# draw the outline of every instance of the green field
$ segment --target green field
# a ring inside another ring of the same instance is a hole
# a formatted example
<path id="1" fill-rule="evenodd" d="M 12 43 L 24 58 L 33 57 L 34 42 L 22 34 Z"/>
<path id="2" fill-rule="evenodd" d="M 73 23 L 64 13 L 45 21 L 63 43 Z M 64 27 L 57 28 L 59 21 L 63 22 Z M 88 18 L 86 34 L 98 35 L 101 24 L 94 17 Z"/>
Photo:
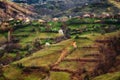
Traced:
<path id="1" fill-rule="evenodd" d="M 95 41 L 96 40 L 103 39 L 103 40 L 110 37 L 115 36 L 119 37 L 120 28 L 120 24 L 116 23 L 117 22 L 112 21 L 114 23 L 110 23 L 111 19 L 106 19 L 101 21 L 105 21 L 105 23 L 104 24 L 100 23 L 96 23 L 96 20 L 100 20 L 102 19 L 96 19 L 90 18 L 80 19 L 74 18 L 70 20 L 69 19 L 66 23 L 58 22 L 49 22 L 42 24 L 36 21 L 34 21 L 31 23 L 25 24 L 27 23 L 21 23 L 21 25 L 13 26 L 14 32 L 13 30 L 12 35 L 17 41 L 16 43 L 12 43 L 18 46 L 13 47 L 13 44 L 10 48 L 10 51 L 4 50 L 0 50 L 1 52 L 0 54 L 4 54 L 0 58 L 1 63 L 7 63 L 2 67 L 3 74 L 2 78 L 0 75 L 0 80 L 5 80 L 3 79 L 10 80 L 43 80 L 47 78 L 51 80 L 71 80 L 72 77 L 73 79 L 74 80 L 79 80 L 76 78 L 78 78 L 77 74 L 79 70 L 85 69 L 89 72 L 93 70 L 95 67 L 97 63 L 94 61 L 90 61 L 93 60 L 99 59 L 99 55 L 101 56 L 98 45 Z M 120 79 L 119 72 L 108 74 L 107 74 L 100 76 L 93 78 L 95 77 L 90 77 L 91 80 L 118 80 Z M 61 40 L 57 42 L 57 39 L 62 36 L 58 33 L 59 29 L 63 28 L 67 30 L 68 28 L 69 36 L 71 37 L 63 39 L 65 38 L 64 37 L 60 38 Z M 0 33 L 0 44 L 3 45 L 7 40 L 8 35 L 8 31 L 3 31 L 3 33 Z M 45 71 L 34 69 L 35 66 L 35 68 L 39 68 L 44 67 Z M 50 46 L 45 46 L 46 41 L 50 43 Z M 76 42 L 77 48 L 74 48 L 73 43 L 74 42 Z M 55 63 L 60 59 L 61 59 L 59 63 L 56 66 Z M 23 70 L 27 70 L 26 67 L 31 67 L 28 69 L 28 73 Z M 53 68 L 53 71 L 51 68 L 52 65 L 55 65 Z M 76 74 L 71 72 L 74 71 L 76 72 Z M 20 55 L 20 60 L 15 58 L 19 58 Z M 115 58 L 119 60 L 119 57 Z M 119 69 L 119 66 L 115 67 Z M 38 45 L 36 47 L 36 44 L 40 44 Z M 64 23 L 65 24 L 67 25 L 65 27 Z M 14 24 L 15 22 L 11 23 Z M 35 40 L 38 39 L 38 41 Z M 96 55 L 98 56 L 93 56 Z M 29 72 L 30 69 L 30 73 Z"/>

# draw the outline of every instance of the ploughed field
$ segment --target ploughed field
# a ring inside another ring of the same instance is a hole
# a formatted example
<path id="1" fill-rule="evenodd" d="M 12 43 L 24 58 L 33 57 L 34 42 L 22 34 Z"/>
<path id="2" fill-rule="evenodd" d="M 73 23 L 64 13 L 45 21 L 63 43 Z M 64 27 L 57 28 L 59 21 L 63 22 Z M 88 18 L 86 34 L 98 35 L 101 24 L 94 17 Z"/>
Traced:
<path id="1" fill-rule="evenodd" d="M 119 43 L 120 35 L 119 37 L 120 31 L 119 32 L 120 27 L 119 20 L 117 19 L 105 19 L 87 18 L 81 19 L 77 18 L 73 18 L 65 22 L 66 23 L 60 22 L 51 22 L 41 23 L 37 21 L 32 21 L 31 23 L 17 22 L 13 20 L 14 21 L 8 21 L 9 25 L 8 28 L 2 28 L 5 27 L 1 25 L 0 32 L 0 42 L 1 40 L 0 47 L 0 62 L 1 64 L 0 69 L 1 71 L 0 76 L 0 80 L 53 80 L 83 80 L 86 78 L 88 78 L 92 80 L 107 80 L 109 75 L 114 75 L 111 79 L 115 77 L 114 80 L 118 80 L 120 79 L 119 72 L 120 72 L 119 53 L 120 48 Z M 59 31 L 61 28 L 65 34 L 59 33 Z M 102 76 L 98 76 L 103 74 L 111 72 L 111 74 L 107 74 Z M 6 46 L 4 49 L 4 45 L 8 45 L 7 49 Z"/>

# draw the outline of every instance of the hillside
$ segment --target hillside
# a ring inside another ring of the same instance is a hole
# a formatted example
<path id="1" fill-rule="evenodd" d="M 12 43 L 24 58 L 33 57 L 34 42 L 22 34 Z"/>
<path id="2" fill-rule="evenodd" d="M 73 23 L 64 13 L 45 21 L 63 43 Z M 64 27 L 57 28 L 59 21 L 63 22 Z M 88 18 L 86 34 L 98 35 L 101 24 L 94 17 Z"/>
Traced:
<path id="1" fill-rule="evenodd" d="M 101 0 L 12 0 L 15 2 L 19 3 L 23 3 L 34 4 L 38 4 L 38 1 L 40 3 L 53 2 L 63 2 L 68 5 L 72 5 L 81 4 L 88 2 L 99 2 Z"/>
<path id="2" fill-rule="evenodd" d="M 101 3 L 94 3 L 87 5 L 79 7 L 76 7 L 64 12 L 64 13 L 61 14 L 69 15 L 73 15 L 74 17 L 74 15 L 78 16 L 86 13 L 92 13 L 96 15 L 101 15 L 103 13 L 115 14 L 119 12 L 120 10 L 120 9 L 117 8 L 112 4 L 107 1 L 105 1 Z"/>
<path id="3" fill-rule="evenodd" d="M 10 17 L 14 18 L 21 15 L 22 16 L 31 16 L 35 14 L 36 13 L 34 13 L 31 11 L 20 6 L 19 5 L 9 1 L 0 1 L 0 14 L 1 12 L 0 17 L 2 20 L 5 19 L 12 18 Z"/>
<path id="4" fill-rule="evenodd" d="M 111 0 L 13 0 L 17 2 L 15 3 L 10 0 L 0 0 L 0 40 L 0 80 L 120 80 L 120 14 L 119 1 Z"/>
<path id="5" fill-rule="evenodd" d="M 45 16 L 54 17 L 69 16 L 77 16 L 81 15 L 85 13 L 96 13 L 94 14 L 99 15 L 105 12 L 107 13 L 114 14 L 120 12 L 120 9 L 113 4 L 114 3 L 106 0 L 103 1 L 99 0 L 74 0 L 76 1 L 72 0 L 66 0 L 56 1 L 52 0 L 50 1 L 46 1 L 45 3 L 41 3 L 33 4 L 35 11 L 35 12 L 39 14 L 38 16 L 40 17 Z M 119 5 L 118 3 L 117 5 Z"/>
<path id="6" fill-rule="evenodd" d="M 71 17 L 77 16 L 84 15 L 82 14 L 89 13 L 93 13 L 97 15 L 99 15 L 103 13 L 115 14 L 119 12 L 120 12 L 119 6 L 119 2 L 117 2 L 113 0 L 27 0 L 24 2 L 20 2 L 20 0 L 15 0 L 16 3 L 25 4 L 23 3 L 28 3 L 28 5 L 32 6 L 34 10 L 34 12 L 38 13 L 38 15 L 34 17 L 37 18 L 41 18 L 47 17 L 49 18 L 54 17 L 69 16 L 73 16 Z M 25 6 L 24 4 L 23 6 Z"/>
<path id="7" fill-rule="evenodd" d="M 120 80 L 120 72 L 116 72 L 114 73 L 110 73 L 99 76 L 93 79 L 94 80 Z"/>
<path id="8" fill-rule="evenodd" d="M 42 23 L 36 20 L 29 23 L 22 23 L 15 20 L 11 21 L 8 21 L 8 23 L 17 24 L 19 25 L 13 26 L 13 31 L 10 36 L 7 31 L 5 31 L 1 29 L 0 32 L 1 41 L 0 44 L 1 44 L 0 51 L 0 61 L 1 65 L 0 66 L 1 74 L 0 79 L 3 80 L 39 80 L 49 79 L 54 80 L 80 80 L 80 78 L 82 78 L 81 80 L 87 75 L 89 75 L 89 78 L 93 78 L 97 79 L 94 77 L 108 73 L 112 73 L 120 70 L 120 64 L 119 60 L 120 60 L 119 54 L 120 50 L 119 42 L 120 36 L 119 37 L 120 31 L 120 27 L 119 20 L 115 18 L 115 19 L 108 18 L 104 19 L 100 18 L 71 18 L 70 20 L 66 21 L 66 24 L 62 22 L 53 21 Z M 58 32 L 61 28 L 65 31 L 64 35 Z M 8 37 L 10 42 L 5 42 L 7 39 L 7 34 L 9 35 Z M 9 45 L 7 47 L 3 46 L 5 45 Z M 95 22 L 97 21 L 102 21 L 100 22 Z"/>

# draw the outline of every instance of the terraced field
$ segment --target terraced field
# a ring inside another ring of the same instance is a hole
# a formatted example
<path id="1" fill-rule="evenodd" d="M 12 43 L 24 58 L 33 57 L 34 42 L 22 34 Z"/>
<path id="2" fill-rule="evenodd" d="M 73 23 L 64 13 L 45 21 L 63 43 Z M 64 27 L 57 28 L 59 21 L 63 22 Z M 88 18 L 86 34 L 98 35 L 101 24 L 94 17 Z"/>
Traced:
<path id="1" fill-rule="evenodd" d="M 14 46 L 11 44 L 19 44 L 20 48 L 15 48 L 19 46 L 15 46 L 9 53 L 9 50 L 4 52 L 3 56 L 0 57 L 0 60 L 2 64 L 2 70 L 0 69 L 2 72 L 2 77 L 0 77 L 0 80 L 8 79 L 9 80 L 84 80 L 84 78 L 88 78 L 92 80 L 103 79 L 101 78 L 93 78 L 99 75 L 104 74 L 108 72 L 112 72 L 119 70 L 119 56 L 118 51 L 119 53 L 119 47 L 117 44 L 119 41 L 119 33 L 120 25 L 116 23 L 111 24 L 105 23 L 104 25 L 100 23 L 96 24 L 90 23 L 90 26 L 88 22 L 88 24 L 80 23 L 76 24 L 69 21 L 65 23 L 68 26 L 62 25 L 62 27 L 60 22 L 50 22 L 43 24 L 36 22 L 25 24 L 22 25 L 21 29 L 19 25 L 12 28 L 16 29 L 12 32 L 12 36 L 16 39 L 14 40 L 19 41 L 15 43 L 13 42 L 8 43 L 10 42 L 0 43 L 3 44 L 7 45 L 11 45 L 13 46 L 7 48 L 10 48 Z M 0 33 L 1 40 L 3 41 L 7 40 L 8 35 L 7 37 L 8 32 L 4 32 L 3 35 Z M 62 28 L 64 32 L 69 32 L 64 34 L 64 36 L 61 36 L 58 31 Z M 46 45 L 46 42 L 51 43 L 48 45 Z M 114 29 L 111 30 L 111 27 L 114 27 Z M 109 66 L 111 67 L 105 66 L 105 65 L 111 65 Z M 67 23 L 69 22 L 73 24 L 71 24 Z M 80 22 L 80 19 L 77 20 Z M 103 71 L 106 69 L 106 72 Z M 105 68 L 109 68 L 108 70 Z M 114 42 L 114 47 L 113 45 Z"/>

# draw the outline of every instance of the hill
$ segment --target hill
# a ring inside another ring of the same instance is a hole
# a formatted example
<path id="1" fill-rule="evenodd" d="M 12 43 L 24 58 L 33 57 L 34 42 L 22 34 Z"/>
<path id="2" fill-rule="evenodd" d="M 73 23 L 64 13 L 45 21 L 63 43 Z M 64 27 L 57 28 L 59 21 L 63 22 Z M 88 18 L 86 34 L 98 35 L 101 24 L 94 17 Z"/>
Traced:
<path id="1" fill-rule="evenodd" d="M 99 15 L 105 12 L 106 13 L 115 14 L 119 12 L 120 12 L 119 6 L 119 2 L 117 2 L 113 0 L 103 0 L 105 1 L 101 0 L 25 0 L 25 2 L 20 2 L 20 0 L 13 0 L 17 3 L 21 3 L 19 4 L 23 3 L 21 4 L 27 3 L 31 6 L 33 7 L 34 11 L 35 12 L 39 14 L 34 18 L 39 18 L 43 17 L 42 18 L 46 17 L 49 18 L 54 17 L 69 16 L 78 16 L 82 15 L 86 13 L 93 13 L 97 15 Z M 24 4 L 23 6 L 25 6 Z"/>
<path id="2" fill-rule="evenodd" d="M 110 73 L 99 76 L 93 79 L 94 80 L 120 80 L 120 72 L 116 72 L 114 73 Z"/>
<path id="3" fill-rule="evenodd" d="M 97 3 L 93 3 L 88 5 L 80 6 L 70 9 L 62 13 L 62 14 L 67 15 L 71 15 L 75 16 L 73 15 L 77 16 L 87 13 L 92 13 L 97 15 L 101 15 L 103 13 L 115 14 L 119 12 L 120 12 L 120 9 L 119 9 L 111 3 L 107 1 L 102 1 L 104 2 Z"/>
<path id="4" fill-rule="evenodd" d="M 81 15 L 85 13 L 96 13 L 94 14 L 99 15 L 103 13 L 104 12 L 108 13 L 113 14 L 120 12 L 120 9 L 117 7 L 115 6 L 120 4 L 117 3 L 117 4 L 110 1 L 104 0 L 105 1 L 99 0 L 74 0 L 76 1 L 72 0 L 64 0 L 58 1 L 58 0 L 56 1 L 52 0 L 48 1 L 50 0 L 47 1 L 43 3 L 39 3 L 31 5 L 34 7 L 35 11 L 35 12 L 39 14 L 38 16 L 41 17 L 45 16 L 54 17 L 69 16 L 77 16 Z"/>
<path id="5" fill-rule="evenodd" d="M 58 32 L 61 27 L 63 23 L 61 22 L 51 22 L 41 23 L 37 21 L 34 21 L 29 24 L 18 22 L 22 25 L 17 25 L 13 27 L 14 31 L 12 33 L 13 39 L 11 36 L 11 41 L 15 41 L 14 43 L 10 44 L 10 46 L 6 48 L 1 50 L 1 55 L 0 62 L 3 66 L 2 67 L 3 72 L 1 72 L 2 76 L 0 76 L 0 80 L 6 80 L 6 79 L 11 80 L 39 80 L 48 79 L 46 78 L 53 80 L 80 80 L 80 78 L 84 78 L 88 72 L 90 78 L 98 76 L 106 73 L 119 71 L 120 70 L 119 61 L 120 60 L 119 53 L 119 42 L 120 26 L 117 22 L 116 23 L 117 19 L 104 19 L 98 18 L 100 19 L 86 18 L 83 19 L 79 18 L 74 18 L 72 19 L 67 21 L 66 24 L 66 29 L 64 26 L 65 31 L 69 30 L 69 32 L 64 34 L 66 35 L 63 38 Z M 1 41 L 5 41 L 3 37 L 6 37 L 7 32 L 1 32 Z M 77 44 L 77 48 L 72 47 L 73 42 Z M 96 23 L 97 20 L 102 21 L 102 23 Z M 50 45 L 46 47 L 46 42 L 50 43 Z M 67 38 L 68 34 L 71 38 Z M 15 21 L 11 21 L 16 24 Z M 108 80 L 106 79 L 108 78 L 104 79 L 102 80 Z M 5 79 L 1 79 L 1 78 L 5 78 Z"/>
<path id="6" fill-rule="evenodd" d="M 31 16 L 35 14 L 34 12 L 33 14 L 33 12 L 29 10 L 24 8 L 17 4 L 9 1 L 0 1 L 0 14 L 1 12 L 0 17 L 2 20 L 5 19 L 14 18 L 18 16 Z"/>

